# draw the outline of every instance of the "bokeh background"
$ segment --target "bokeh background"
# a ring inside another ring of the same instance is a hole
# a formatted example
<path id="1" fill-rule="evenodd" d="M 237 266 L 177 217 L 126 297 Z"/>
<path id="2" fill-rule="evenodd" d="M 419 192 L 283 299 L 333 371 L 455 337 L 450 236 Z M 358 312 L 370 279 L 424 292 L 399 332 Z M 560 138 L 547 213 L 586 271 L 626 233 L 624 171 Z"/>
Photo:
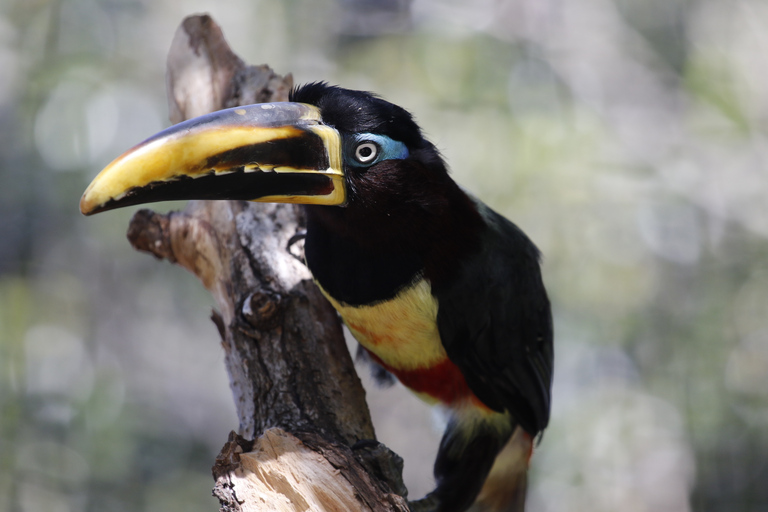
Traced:
<path id="1" fill-rule="evenodd" d="M 208 318 L 213 301 L 190 274 L 132 251 L 123 235 L 132 211 L 118 211 L 86 219 L 77 210 L 80 193 L 103 165 L 127 148 L 168 124 L 164 87 L 165 56 L 176 27 L 185 15 L 209 11 L 222 27 L 234 50 L 251 64 L 268 63 L 279 73 L 293 72 L 297 82 L 319 80 L 376 91 L 411 111 L 448 160 L 457 181 L 520 225 L 545 252 L 544 271 L 556 315 L 556 372 L 552 423 L 533 459 L 528 511 L 768 511 L 768 143 L 768 2 L 761 0 L 235 0 L 0 0 L 0 511 L 216 511 L 209 469 L 229 430 L 237 427 L 216 330 Z M 406 479 L 414 498 L 431 489 L 431 465 L 439 438 L 440 418 L 400 388 L 369 393 L 379 437 L 406 458 Z"/>

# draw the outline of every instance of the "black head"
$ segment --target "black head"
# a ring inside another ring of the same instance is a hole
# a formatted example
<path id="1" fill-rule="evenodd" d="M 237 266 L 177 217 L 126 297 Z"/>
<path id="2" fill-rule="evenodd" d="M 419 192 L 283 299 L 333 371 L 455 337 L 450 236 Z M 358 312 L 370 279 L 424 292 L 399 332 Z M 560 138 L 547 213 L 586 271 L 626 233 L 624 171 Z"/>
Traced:
<path id="1" fill-rule="evenodd" d="M 344 151 L 345 174 L 348 189 L 347 208 L 335 208 L 325 216 L 344 220 L 338 229 L 354 230 L 359 220 L 359 231 L 369 232 L 373 221 L 378 228 L 378 241 L 387 239 L 388 226 L 402 236 L 404 220 L 418 223 L 420 219 L 433 216 L 448 208 L 458 188 L 448 175 L 447 169 L 436 147 L 426 139 L 408 111 L 369 92 L 344 89 L 321 82 L 302 85 L 291 92 L 291 100 L 316 106 L 320 110 L 323 123 L 332 127 L 341 134 Z M 366 152 L 365 143 L 373 143 L 380 156 L 370 164 L 361 161 L 359 150 Z"/>

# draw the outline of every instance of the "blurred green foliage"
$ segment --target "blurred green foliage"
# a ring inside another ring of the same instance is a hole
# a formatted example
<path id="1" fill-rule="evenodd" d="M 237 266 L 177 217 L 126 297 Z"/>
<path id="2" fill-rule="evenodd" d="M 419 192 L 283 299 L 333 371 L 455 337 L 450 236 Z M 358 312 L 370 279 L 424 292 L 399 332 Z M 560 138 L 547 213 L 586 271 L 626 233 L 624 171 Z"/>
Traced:
<path id="1" fill-rule="evenodd" d="M 768 292 L 768 173 L 766 169 L 768 102 L 765 65 L 768 4 L 759 0 L 519 0 L 463 2 L 459 0 L 238 0 L 221 5 L 189 0 L 4 0 L 0 5 L 0 484 L 0 511 L 215 510 L 208 468 L 230 429 L 237 428 L 214 326 L 207 320 L 212 301 L 190 275 L 131 251 L 123 236 L 131 211 L 83 219 L 77 211 L 78 196 L 98 170 L 124 150 L 166 125 L 163 62 L 173 34 L 184 15 L 207 10 L 221 25 L 233 48 L 249 63 L 268 63 L 281 73 L 292 72 L 298 82 L 322 80 L 377 92 L 410 110 L 446 157 L 458 182 L 519 224 L 545 252 L 544 273 L 555 309 L 557 352 L 553 421 L 535 456 L 529 503 L 530 511 L 764 511 L 768 505 Z M 372 389 L 369 394 L 380 438 L 406 457 L 406 477 L 413 496 L 431 489 L 430 465 L 439 436 L 428 409 L 400 389 L 384 392 Z"/>

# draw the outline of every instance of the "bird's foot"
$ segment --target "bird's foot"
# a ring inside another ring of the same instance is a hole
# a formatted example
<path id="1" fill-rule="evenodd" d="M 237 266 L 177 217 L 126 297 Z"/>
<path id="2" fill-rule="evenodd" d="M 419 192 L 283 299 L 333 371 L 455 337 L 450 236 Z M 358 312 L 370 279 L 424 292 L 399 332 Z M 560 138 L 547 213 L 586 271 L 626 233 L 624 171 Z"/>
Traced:
<path id="1" fill-rule="evenodd" d="M 305 264 L 304 249 L 303 243 L 299 244 L 299 242 L 303 242 L 306 237 L 306 231 L 302 230 L 297 232 L 288 240 L 286 248 L 289 253 L 292 256 L 303 264 Z"/>
<path id="2" fill-rule="evenodd" d="M 387 483 L 393 492 L 407 499 L 407 489 L 402 479 L 403 459 L 383 444 L 374 439 L 364 439 L 358 441 L 351 447 L 360 462 L 363 464 L 370 474 Z"/>
<path id="3" fill-rule="evenodd" d="M 416 500 L 408 502 L 409 508 L 411 512 L 435 512 L 437 509 L 440 503 L 439 499 L 434 494 L 430 493 L 423 498 Z"/>
<path id="4" fill-rule="evenodd" d="M 381 443 L 375 439 L 361 439 L 354 443 L 351 447 L 352 450 L 355 451 L 367 448 L 371 448 L 374 449 L 380 445 Z"/>

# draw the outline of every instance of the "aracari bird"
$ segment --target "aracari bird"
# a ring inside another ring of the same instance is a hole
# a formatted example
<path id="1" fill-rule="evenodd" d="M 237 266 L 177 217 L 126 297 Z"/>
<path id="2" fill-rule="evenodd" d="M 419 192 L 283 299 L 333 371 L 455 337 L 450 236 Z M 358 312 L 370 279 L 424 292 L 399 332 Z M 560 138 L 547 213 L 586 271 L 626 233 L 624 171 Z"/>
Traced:
<path id="1" fill-rule="evenodd" d="M 348 90 L 322 83 L 310 83 L 292 91 L 290 102 L 251 105 L 224 110 L 179 123 L 142 142 L 109 164 L 93 181 L 81 198 L 80 209 L 86 215 L 134 204 L 177 199 L 233 199 L 304 204 L 307 218 L 305 257 L 313 278 L 370 358 L 424 400 L 442 405 L 451 413 L 434 466 L 436 489 L 422 502 L 441 512 L 466 510 L 479 494 L 499 452 L 520 428 L 525 472 L 535 438 L 548 425 L 553 371 L 553 331 L 549 301 L 541 277 L 539 251 L 521 229 L 461 189 L 449 176 L 445 162 L 406 110 L 367 92 Z"/>

